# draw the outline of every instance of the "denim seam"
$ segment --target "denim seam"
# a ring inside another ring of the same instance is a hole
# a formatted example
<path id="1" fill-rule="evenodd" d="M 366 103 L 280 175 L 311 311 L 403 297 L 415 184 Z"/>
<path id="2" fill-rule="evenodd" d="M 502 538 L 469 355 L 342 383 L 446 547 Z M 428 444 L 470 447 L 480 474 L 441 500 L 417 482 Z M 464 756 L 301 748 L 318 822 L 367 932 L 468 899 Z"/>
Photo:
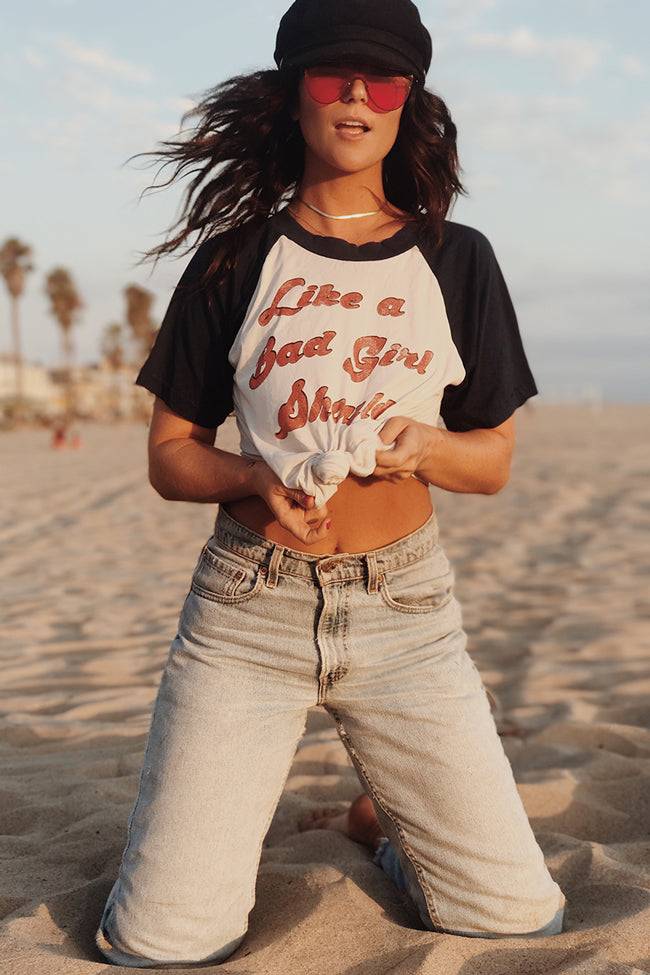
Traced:
<path id="1" fill-rule="evenodd" d="M 221 572 L 230 578 L 231 583 L 235 589 L 245 577 L 245 571 L 240 567 L 233 566 L 222 557 L 212 552 L 206 544 L 203 549 L 199 561 L 199 566 L 203 563 L 207 563 L 210 569 L 214 569 Z"/>
<path id="2" fill-rule="evenodd" d="M 276 588 L 280 572 L 280 567 L 285 551 L 284 547 L 278 544 L 275 544 L 272 551 L 270 560 L 267 568 L 266 579 L 266 585 L 270 588 Z"/>
<path id="3" fill-rule="evenodd" d="M 242 551 L 242 545 L 230 544 L 229 539 L 221 534 L 215 535 L 215 539 L 221 547 L 251 563 L 258 565 L 267 564 L 268 560 L 259 558 Z M 269 557 L 272 553 L 272 549 L 273 543 L 269 543 Z"/>
<path id="4" fill-rule="evenodd" d="M 230 597 L 237 595 L 237 589 L 247 576 L 244 570 L 230 565 L 222 558 L 216 556 L 205 548 L 197 568 L 193 575 L 190 587 L 201 593 L 206 592 L 215 592 L 215 595 Z M 196 581 L 203 565 L 211 572 L 219 572 L 224 579 L 223 592 L 216 594 L 216 590 L 206 589 Z"/>
<path id="5" fill-rule="evenodd" d="M 329 661 L 329 653 L 324 653 L 323 643 L 327 643 L 334 636 L 332 615 L 326 604 L 324 599 L 318 611 L 318 623 L 316 629 L 316 645 L 318 650 L 320 661 L 318 704 L 325 705 L 327 689 L 347 675 L 349 669 L 351 656 L 348 639 L 349 631 L 349 599 L 350 587 L 347 583 L 354 580 L 338 580 L 345 583 L 339 590 L 339 604 L 336 610 L 336 615 L 342 616 L 345 622 L 336 636 L 342 646 L 344 653 L 343 659 Z M 326 584 L 319 580 L 321 590 L 326 589 Z"/>
<path id="6" fill-rule="evenodd" d="M 205 589 L 193 580 L 191 586 L 191 591 L 201 598 L 205 598 L 211 602 L 225 604 L 234 605 L 248 601 L 257 595 L 261 589 L 265 576 L 259 571 L 253 588 L 249 592 L 239 595 L 231 595 L 216 593 Z"/>
<path id="7" fill-rule="evenodd" d="M 340 737 L 365 781 L 371 795 L 394 826 L 395 830 L 399 837 L 402 848 L 414 869 L 425 900 L 426 905 L 432 925 L 442 928 L 440 918 L 436 908 L 434 895 L 424 877 L 421 866 L 411 850 L 401 826 L 388 809 L 386 804 L 378 794 L 372 782 L 366 767 L 356 751 L 348 735 L 338 712 L 334 709 L 329 709 L 338 727 Z"/>
<path id="8" fill-rule="evenodd" d="M 366 580 L 365 562 L 368 556 L 372 555 L 376 560 L 379 571 L 383 572 L 407 568 L 433 553 L 436 546 L 424 548 L 413 556 L 405 560 L 393 561 L 397 556 L 390 558 L 382 558 L 379 550 L 366 553 L 354 553 L 344 556 L 339 556 L 338 561 L 345 563 L 357 559 L 361 563 L 359 567 L 359 574 L 354 576 L 346 576 L 342 579 L 335 579 L 331 581 L 355 581 L 361 579 Z M 287 561 L 297 561 L 299 565 L 309 569 L 317 567 L 320 561 L 327 561 L 333 558 L 332 556 L 307 557 L 303 560 L 295 558 L 293 554 L 285 550 L 279 567 L 279 575 L 286 575 L 298 578 L 311 578 L 311 572 L 297 571 L 286 565 Z M 241 550 L 240 546 L 230 544 L 221 535 L 215 538 L 220 546 L 239 557 L 255 565 L 263 565 L 267 567 L 272 556 L 274 543 L 270 543 L 269 558 L 261 556 L 254 556 Z"/>
<path id="9" fill-rule="evenodd" d="M 122 856 L 122 860 L 124 861 L 132 845 L 133 834 L 133 830 L 137 814 L 143 802 L 143 785 L 148 766 L 146 760 L 149 742 L 147 740 L 143 762 L 140 772 L 138 783 L 138 790 L 137 797 L 127 823 L 126 840 Z M 160 688 L 153 708 L 150 724 L 150 728 L 152 726 L 159 706 Z M 173 648 L 168 655 L 168 661 L 172 658 Z M 110 896 L 107 905 L 107 915 L 108 913 L 108 904 L 112 906 Z"/>
<path id="10" fill-rule="evenodd" d="M 345 564 L 359 560 L 359 575 L 353 578 L 365 578 L 364 563 L 368 555 L 374 555 L 377 560 L 378 567 L 383 571 L 393 571 L 406 568 L 420 561 L 435 551 L 435 547 L 423 549 L 412 558 L 404 560 L 394 556 L 390 558 L 383 558 L 375 552 L 353 553 L 339 557 L 338 561 Z M 283 558 L 284 565 L 280 566 L 280 574 L 289 575 L 302 578 L 311 578 L 311 572 L 293 570 L 286 565 L 286 561 L 294 561 L 310 570 L 318 565 L 320 561 L 329 561 L 332 556 L 322 556 L 317 558 L 297 559 L 285 550 Z M 222 538 L 217 538 L 218 543 L 222 548 L 247 561 L 256 565 L 268 565 L 269 559 L 245 553 L 239 547 L 230 545 Z"/>
<path id="11" fill-rule="evenodd" d="M 375 553 L 369 553 L 366 558 L 367 576 L 367 591 L 369 595 L 377 595 L 383 576 L 379 571 L 377 563 L 377 559 Z"/>
<path id="12" fill-rule="evenodd" d="M 259 877 L 259 867 L 264 847 L 265 840 L 276 812 L 290 774 L 291 766 L 291 761 L 286 769 L 286 773 L 283 780 L 280 784 L 275 801 L 270 807 L 268 815 L 263 830 L 260 834 L 261 837 L 258 848 L 258 863 L 257 874 Z M 305 729 L 307 718 L 307 711 L 305 711 L 302 729 L 299 735 L 296 737 L 294 749 L 294 756 Z M 252 910 L 256 900 L 256 885 L 254 884 L 251 891 L 250 909 Z M 247 931 L 249 922 L 247 918 L 246 927 Z"/>
<path id="13" fill-rule="evenodd" d="M 379 587 L 379 591 L 385 604 L 390 608 L 402 613 L 418 615 L 428 613 L 435 613 L 442 609 L 454 599 L 453 592 L 448 592 L 442 600 L 434 605 L 429 603 L 424 605 L 401 603 L 392 597 L 385 576 L 382 576 L 381 583 Z"/>

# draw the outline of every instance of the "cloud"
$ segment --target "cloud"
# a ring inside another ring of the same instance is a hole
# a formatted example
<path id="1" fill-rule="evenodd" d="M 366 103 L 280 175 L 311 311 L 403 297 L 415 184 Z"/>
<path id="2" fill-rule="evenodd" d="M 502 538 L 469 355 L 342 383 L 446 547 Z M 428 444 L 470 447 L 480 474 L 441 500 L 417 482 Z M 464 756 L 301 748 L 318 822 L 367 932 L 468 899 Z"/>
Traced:
<path id="1" fill-rule="evenodd" d="M 548 148 L 566 140 L 566 133 L 573 128 L 574 120 L 584 107 L 584 100 L 578 97 L 547 94 L 529 96 L 513 92 L 487 92 L 478 97 L 474 96 L 458 103 L 454 114 L 463 119 L 459 123 L 461 132 L 471 132 L 472 138 L 490 149 L 502 152 L 510 156 L 537 152 L 541 146 Z"/>
<path id="2" fill-rule="evenodd" d="M 103 157 L 107 166 L 117 165 L 135 153 L 153 148 L 158 142 L 176 135 L 180 132 L 182 115 L 196 104 L 189 99 L 175 97 L 159 98 L 146 97 L 109 79 L 98 77 L 94 71 L 72 64 L 66 64 L 58 74 L 52 78 L 48 88 L 49 109 L 40 126 L 29 126 L 28 139 L 45 147 L 52 159 L 66 168 L 87 166 L 91 158 Z"/>
<path id="3" fill-rule="evenodd" d="M 138 97 L 128 92 L 124 93 L 103 80 L 98 80 L 92 73 L 73 66 L 65 69 L 60 78 L 56 80 L 55 87 L 61 104 L 75 104 L 80 105 L 98 115 L 122 116 L 127 120 L 131 117 L 156 111 L 159 107 L 153 99 Z"/>
<path id="4" fill-rule="evenodd" d="M 445 33 L 461 33 L 475 26 L 485 12 L 495 10 L 500 4 L 502 0 L 466 0 L 460 5 L 457 0 L 446 0 L 442 9 L 442 15 L 439 19 L 440 23 L 444 22 Z M 438 47 L 436 37 L 436 23 L 429 25 L 434 39 L 434 45 Z"/>
<path id="5" fill-rule="evenodd" d="M 529 174 L 536 174 L 558 186 L 585 189 L 605 200 L 639 208 L 650 201 L 650 186 L 646 177 L 650 158 L 650 108 L 644 108 L 623 118 L 589 118 L 586 100 L 578 96 L 541 95 L 529 96 L 519 93 L 485 93 L 478 97 L 473 95 L 460 101 L 454 113 L 460 132 L 466 134 L 467 140 L 463 155 L 469 159 L 468 173 L 474 168 L 471 159 L 477 160 L 487 150 L 494 160 L 490 169 L 499 170 L 502 188 L 506 185 L 512 164 L 523 165 Z M 484 156 L 481 169 L 487 168 Z"/>
<path id="6" fill-rule="evenodd" d="M 583 82 L 601 65 L 605 44 L 581 38 L 562 37 L 549 39 L 538 36 L 529 27 L 517 27 L 508 33 L 488 32 L 476 32 L 469 35 L 465 43 L 469 50 L 494 52 L 525 59 L 544 59 L 552 63 L 564 81 L 576 84 Z"/>
<path id="7" fill-rule="evenodd" d="M 25 60 L 29 66 L 36 70 L 41 71 L 47 67 L 47 63 L 40 53 L 30 48 L 23 52 Z"/>
<path id="8" fill-rule="evenodd" d="M 645 78 L 648 74 L 648 68 L 646 64 L 638 58 L 634 56 L 627 56 L 621 60 L 621 66 L 625 74 L 632 78 L 639 79 Z"/>
<path id="9" fill-rule="evenodd" d="M 150 70 L 122 59 L 114 58 L 101 47 L 91 47 L 80 44 L 71 37 L 61 35 L 54 38 L 54 43 L 60 52 L 68 62 L 90 68 L 100 73 L 107 74 L 123 80 L 148 85 L 152 80 Z"/>
<path id="10" fill-rule="evenodd" d="M 50 120 L 44 125 L 34 130 L 31 134 L 33 141 L 45 148 L 53 160 L 67 168 L 79 166 L 83 159 L 83 151 L 89 132 L 93 125 L 93 121 L 89 116 L 78 115 L 71 118 L 65 119 Z"/>
<path id="11" fill-rule="evenodd" d="M 38 107 L 23 126 L 26 138 L 44 148 L 53 162 L 67 169 L 88 165 L 91 158 L 103 154 L 110 166 L 179 132 L 182 115 L 195 105 L 192 100 L 169 95 L 154 97 L 142 87 L 153 80 L 147 69 L 122 58 L 114 57 L 101 45 L 84 45 L 70 35 L 50 35 L 39 43 L 25 47 L 21 53 L 23 62 L 34 74 L 31 84 L 44 94 L 37 102 Z"/>

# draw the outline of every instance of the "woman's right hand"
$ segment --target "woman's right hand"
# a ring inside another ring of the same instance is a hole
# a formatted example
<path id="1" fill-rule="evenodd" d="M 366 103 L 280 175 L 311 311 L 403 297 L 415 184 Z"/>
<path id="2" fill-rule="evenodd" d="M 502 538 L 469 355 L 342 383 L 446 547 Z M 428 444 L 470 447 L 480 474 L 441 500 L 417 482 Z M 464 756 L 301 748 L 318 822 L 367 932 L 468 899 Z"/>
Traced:
<path id="1" fill-rule="evenodd" d="M 208 503 L 225 503 L 238 501 L 253 495 L 260 496 L 280 525 L 304 545 L 314 544 L 326 538 L 330 524 L 327 506 L 316 509 L 314 498 L 306 496 L 303 491 L 288 489 L 263 460 L 254 461 L 214 447 L 216 429 L 200 427 L 176 414 L 160 399 L 156 398 L 149 435 L 149 474 L 152 485 L 164 499 Z"/>
<path id="2" fill-rule="evenodd" d="M 256 491 L 266 504 L 280 525 L 303 544 L 313 544 L 326 538 L 331 524 L 327 505 L 316 509 L 314 498 L 299 490 L 287 488 L 263 460 L 255 461 Z"/>

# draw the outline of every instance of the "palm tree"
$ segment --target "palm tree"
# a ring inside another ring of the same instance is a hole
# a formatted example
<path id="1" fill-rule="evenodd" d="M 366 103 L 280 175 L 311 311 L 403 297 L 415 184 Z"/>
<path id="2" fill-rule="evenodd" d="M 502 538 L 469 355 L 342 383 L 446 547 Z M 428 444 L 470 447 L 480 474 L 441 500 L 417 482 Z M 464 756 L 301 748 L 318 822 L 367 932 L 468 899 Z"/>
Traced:
<path id="1" fill-rule="evenodd" d="M 23 368 L 18 301 L 23 292 L 26 274 L 34 269 L 30 261 L 32 253 L 30 246 L 22 243 L 18 238 L 8 238 L 0 250 L 0 272 L 4 278 L 10 295 L 11 305 L 11 323 L 16 374 L 16 415 L 20 420 L 23 415 Z"/>
<path id="2" fill-rule="evenodd" d="M 156 334 L 156 329 L 151 314 L 151 310 L 155 297 L 151 292 L 136 284 L 125 286 L 124 293 L 126 301 L 126 319 L 140 353 L 145 357 L 152 347 Z"/>
<path id="3" fill-rule="evenodd" d="M 105 327 L 102 337 L 101 348 L 102 355 L 108 366 L 114 371 L 119 371 L 125 363 L 125 354 L 123 338 L 123 326 L 117 322 L 113 322 Z"/>
<path id="4" fill-rule="evenodd" d="M 101 349 L 103 359 L 113 374 L 113 384 L 111 409 L 114 416 L 118 416 L 120 412 L 120 372 L 125 363 L 124 330 L 123 326 L 117 322 L 112 322 L 105 327 L 102 334 Z"/>
<path id="5" fill-rule="evenodd" d="M 58 322 L 62 331 L 63 348 L 67 385 L 67 409 L 68 413 L 72 412 L 72 371 L 73 355 L 72 326 L 77 320 L 79 311 L 83 306 L 83 302 L 70 273 L 67 269 L 60 267 L 53 269 L 46 278 L 45 291 L 50 299 L 51 307 L 51 312 Z"/>

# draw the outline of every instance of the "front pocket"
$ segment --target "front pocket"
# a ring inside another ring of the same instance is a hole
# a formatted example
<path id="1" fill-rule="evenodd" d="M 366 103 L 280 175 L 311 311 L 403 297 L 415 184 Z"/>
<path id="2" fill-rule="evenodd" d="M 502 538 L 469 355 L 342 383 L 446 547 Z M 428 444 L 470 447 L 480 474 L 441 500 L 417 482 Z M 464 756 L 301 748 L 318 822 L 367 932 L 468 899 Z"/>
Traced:
<path id="1" fill-rule="evenodd" d="M 203 549 L 193 576 L 191 590 L 198 595 L 216 602 L 231 603 L 247 600 L 256 594 L 261 584 L 263 577 L 258 564 L 233 556 L 226 552 L 222 555 L 214 553 L 207 545 Z"/>
<path id="2" fill-rule="evenodd" d="M 383 599 L 390 607 L 404 613 L 422 613 L 435 612 L 449 603 L 453 598 L 454 577 L 443 555 L 441 559 L 428 557 L 396 569 L 384 572 L 379 588 Z M 444 568 L 444 572 L 439 571 Z"/>

